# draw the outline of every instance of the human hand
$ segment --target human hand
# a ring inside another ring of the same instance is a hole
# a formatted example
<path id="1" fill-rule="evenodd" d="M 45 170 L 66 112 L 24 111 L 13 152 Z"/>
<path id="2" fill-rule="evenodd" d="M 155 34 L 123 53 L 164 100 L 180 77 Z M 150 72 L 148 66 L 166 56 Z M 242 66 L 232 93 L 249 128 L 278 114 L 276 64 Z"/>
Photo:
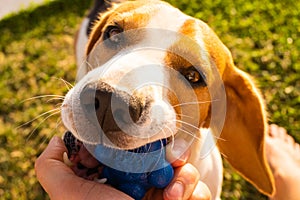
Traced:
<path id="1" fill-rule="evenodd" d="M 77 176 L 63 161 L 63 153 L 67 151 L 67 150 L 62 140 L 58 137 L 53 137 L 48 146 L 36 161 L 35 166 L 37 177 L 44 189 L 49 194 L 50 198 L 55 200 L 64 199 L 99 199 L 100 196 L 103 199 L 131 199 L 129 196 L 107 185 L 84 179 Z M 206 185 L 199 180 L 199 172 L 190 164 L 185 164 L 189 156 L 189 152 L 187 151 L 178 159 L 174 162 L 172 164 L 175 169 L 174 178 L 168 187 L 163 190 L 159 189 L 153 189 L 148 192 L 145 199 L 164 199 L 168 200 L 179 199 L 210 199 L 211 194 Z M 181 142 L 176 142 L 175 147 L 181 148 Z M 166 154 L 172 157 L 175 151 L 172 151 Z"/>
<path id="2" fill-rule="evenodd" d="M 42 186 L 49 195 L 51 199 L 56 200 L 63 200 L 68 199 L 79 200 L 84 199 L 95 200 L 100 198 L 104 200 L 111 200 L 115 199 L 122 200 L 132 199 L 132 198 L 121 192 L 107 185 L 98 183 L 94 181 L 87 180 L 79 177 L 63 162 L 63 153 L 67 151 L 63 141 L 59 137 L 55 136 L 51 140 L 49 144 L 43 153 L 38 158 L 35 163 L 35 168 L 37 177 Z"/>

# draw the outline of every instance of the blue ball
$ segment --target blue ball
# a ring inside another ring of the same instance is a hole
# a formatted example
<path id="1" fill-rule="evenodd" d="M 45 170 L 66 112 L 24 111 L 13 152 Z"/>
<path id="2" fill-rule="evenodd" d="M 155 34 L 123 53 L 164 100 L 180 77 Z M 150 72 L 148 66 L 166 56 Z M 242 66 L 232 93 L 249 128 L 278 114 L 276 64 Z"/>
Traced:
<path id="1" fill-rule="evenodd" d="M 105 166 L 102 173 L 103 178 L 107 178 L 109 180 L 113 180 L 111 184 L 113 185 L 117 185 L 121 183 L 136 182 L 134 183 L 138 182 L 144 185 L 146 185 L 148 181 L 147 178 L 148 177 L 147 173 L 133 173 L 121 171 Z"/>
<path id="2" fill-rule="evenodd" d="M 167 186 L 171 181 L 174 175 L 174 171 L 171 165 L 169 163 L 167 166 L 161 169 L 154 171 L 149 174 L 148 181 L 151 185 L 157 188 L 163 188 Z"/>
<path id="3" fill-rule="evenodd" d="M 151 170 L 151 167 L 156 166 L 158 170 L 152 172 L 140 173 L 132 173 L 115 169 L 108 166 L 103 166 L 102 178 L 107 178 L 107 183 L 120 190 L 137 200 L 142 199 L 149 188 L 154 187 L 159 188 L 163 188 L 167 186 L 171 181 L 174 175 L 174 171 L 171 165 L 165 159 L 165 152 L 164 147 L 167 142 L 165 139 L 150 143 L 136 149 L 129 150 L 138 156 L 138 153 L 141 153 L 141 157 L 143 153 L 152 153 L 151 160 L 150 158 L 143 161 Z M 99 158 L 112 156 L 110 154 L 110 149 L 99 146 L 96 149 L 96 154 Z M 129 165 L 133 163 L 127 163 Z"/>

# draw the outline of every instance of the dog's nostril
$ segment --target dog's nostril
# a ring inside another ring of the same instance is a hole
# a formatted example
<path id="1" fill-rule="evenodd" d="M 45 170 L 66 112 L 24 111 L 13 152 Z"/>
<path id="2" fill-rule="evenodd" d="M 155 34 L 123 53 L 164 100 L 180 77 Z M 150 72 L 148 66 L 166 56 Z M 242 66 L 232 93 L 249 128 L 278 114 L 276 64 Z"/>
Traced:
<path id="1" fill-rule="evenodd" d="M 100 103 L 98 98 L 96 97 L 95 96 L 94 102 L 94 106 L 95 110 L 98 110 L 100 106 Z"/>
<path id="2" fill-rule="evenodd" d="M 137 122 L 141 116 L 142 109 L 140 104 L 138 103 L 131 103 L 129 106 L 129 113 L 131 118 L 133 122 Z"/>
<path id="3" fill-rule="evenodd" d="M 139 119 L 141 115 L 141 109 L 139 108 L 134 107 L 131 105 L 124 104 L 124 108 L 120 108 L 116 109 L 113 113 L 114 118 L 117 123 L 120 122 L 124 123 L 129 124 L 133 122 L 136 123 Z"/>

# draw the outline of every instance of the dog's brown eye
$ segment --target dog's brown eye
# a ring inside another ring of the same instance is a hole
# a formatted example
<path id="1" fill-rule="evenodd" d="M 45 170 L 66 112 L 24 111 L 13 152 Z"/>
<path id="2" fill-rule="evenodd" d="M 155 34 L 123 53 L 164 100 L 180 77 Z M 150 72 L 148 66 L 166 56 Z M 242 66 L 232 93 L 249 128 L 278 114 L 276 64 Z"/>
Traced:
<path id="1" fill-rule="evenodd" d="M 189 70 L 186 74 L 185 76 L 187 80 L 193 83 L 194 83 L 198 82 L 201 77 L 199 73 L 197 71 L 193 70 Z"/>
<path id="2" fill-rule="evenodd" d="M 193 84 L 202 86 L 206 86 L 206 80 L 205 80 L 206 78 L 204 74 L 193 67 L 190 67 L 190 68 L 183 70 L 182 73 L 189 82 Z"/>
<path id="3" fill-rule="evenodd" d="M 122 36 L 123 35 L 119 34 L 123 32 L 123 29 L 118 26 L 108 26 L 105 31 L 104 34 L 104 40 L 108 40 L 110 43 L 114 44 L 118 44 L 120 43 L 122 39 Z"/>

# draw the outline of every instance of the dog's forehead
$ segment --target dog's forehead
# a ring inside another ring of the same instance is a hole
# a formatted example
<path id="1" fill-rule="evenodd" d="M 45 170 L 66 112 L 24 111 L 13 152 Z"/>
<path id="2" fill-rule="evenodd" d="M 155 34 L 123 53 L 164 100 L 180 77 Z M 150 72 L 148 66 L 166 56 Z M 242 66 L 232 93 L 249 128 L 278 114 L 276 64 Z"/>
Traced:
<path id="1" fill-rule="evenodd" d="M 108 21 L 108 23 L 112 21 L 115 22 L 119 22 L 125 26 L 127 26 L 127 29 L 140 28 L 163 28 L 167 30 L 171 30 L 176 31 L 180 28 L 189 17 L 183 13 L 178 9 L 165 2 L 157 1 L 131 1 L 133 2 L 128 2 L 124 4 L 120 4 L 117 8 L 116 6 L 114 13 L 113 11 Z"/>
<path id="2" fill-rule="evenodd" d="M 153 40 L 165 39 L 162 43 L 164 47 L 176 49 L 176 46 L 180 47 L 184 47 L 183 51 L 187 52 L 188 51 L 194 54 L 198 52 L 203 55 L 195 55 L 207 61 L 207 57 L 204 52 L 206 52 L 205 41 L 201 38 L 202 34 L 201 32 L 203 27 L 198 25 L 198 20 L 183 13 L 178 9 L 165 2 L 157 1 L 132 1 L 121 5 L 113 11 L 106 23 L 108 25 L 112 23 L 121 25 L 124 30 L 127 31 L 131 29 L 139 29 L 144 28 L 148 29 L 148 37 L 144 35 L 143 40 L 147 39 Z M 135 37 L 135 42 L 139 41 L 141 37 Z M 156 31 L 151 31 L 154 29 L 162 30 L 160 32 Z M 186 44 L 188 43 L 195 43 L 192 45 Z M 166 41 L 166 34 L 169 38 Z M 196 46 L 199 48 L 195 51 Z M 189 42 L 186 38 L 190 38 Z M 198 51 L 202 48 L 202 52 Z M 181 42 L 177 41 L 181 39 Z"/>
<path id="3" fill-rule="evenodd" d="M 222 73 L 225 64 L 224 59 L 226 57 L 226 49 L 222 43 L 208 25 L 200 20 L 196 19 L 185 14 L 176 8 L 165 2 L 155 1 L 130 1 L 120 4 L 115 7 L 108 13 L 108 17 L 102 21 L 106 24 L 101 28 L 101 32 L 105 32 L 107 26 L 116 24 L 122 27 L 125 32 L 129 30 L 141 29 L 145 28 L 149 30 L 154 29 L 158 29 L 162 30 L 161 33 L 154 31 L 145 31 L 148 33 L 148 37 L 144 34 L 137 34 L 132 36 L 127 34 L 129 40 L 133 45 L 144 41 L 148 39 L 148 41 L 159 40 L 161 41 L 162 48 L 170 50 L 180 51 L 184 53 L 183 57 L 189 57 L 187 60 L 194 62 L 193 64 L 182 59 L 175 59 L 181 56 L 173 56 L 171 53 L 165 60 L 172 60 L 167 63 L 178 63 L 182 66 L 195 65 L 204 66 L 208 69 L 212 60 Z M 185 39 L 178 41 L 178 37 L 171 37 L 176 34 L 171 34 L 169 39 L 165 40 L 167 34 L 172 32 L 178 34 L 190 39 L 190 42 Z M 97 39 L 91 39 L 89 46 L 95 46 Z M 110 48 L 107 52 L 112 51 L 111 55 L 115 54 Z M 96 33 L 94 37 L 98 37 Z M 87 51 L 88 54 L 91 51 Z"/>

